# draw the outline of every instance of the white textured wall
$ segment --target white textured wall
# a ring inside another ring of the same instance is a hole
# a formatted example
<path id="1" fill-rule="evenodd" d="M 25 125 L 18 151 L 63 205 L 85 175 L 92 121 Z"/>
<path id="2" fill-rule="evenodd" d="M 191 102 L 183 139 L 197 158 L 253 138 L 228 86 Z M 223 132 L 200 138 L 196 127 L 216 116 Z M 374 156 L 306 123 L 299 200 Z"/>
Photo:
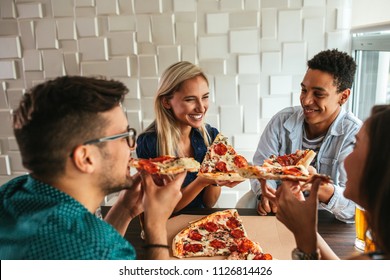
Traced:
<path id="1" fill-rule="evenodd" d="M 352 0 L 40 0 L 0 0 L 0 184 L 24 172 L 17 147 L 12 134 L 10 112 L 16 106 L 21 95 L 30 87 L 47 79 L 63 75 L 105 75 L 122 81 L 131 89 L 125 103 L 130 124 L 140 131 L 154 119 L 152 102 L 159 76 L 167 66 L 180 60 L 187 60 L 200 65 L 208 75 L 210 81 L 212 101 L 207 118 L 208 122 L 230 138 L 237 151 L 251 160 L 260 135 L 270 117 L 285 106 L 297 104 L 301 80 L 306 68 L 306 61 L 322 49 L 331 48 L 349 51 Z M 224 189 L 219 206 L 233 207 L 238 198 L 249 188 L 248 181 L 233 190 Z"/>

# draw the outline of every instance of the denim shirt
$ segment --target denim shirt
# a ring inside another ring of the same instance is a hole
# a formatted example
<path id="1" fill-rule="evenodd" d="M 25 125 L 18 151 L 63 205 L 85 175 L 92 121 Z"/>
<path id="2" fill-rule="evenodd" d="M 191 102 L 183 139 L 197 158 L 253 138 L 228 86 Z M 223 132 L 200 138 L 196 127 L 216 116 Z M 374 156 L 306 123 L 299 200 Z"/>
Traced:
<path id="1" fill-rule="evenodd" d="M 317 169 L 318 173 L 326 174 L 330 176 L 334 182 L 335 191 L 328 204 L 320 203 L 321 206 L 334 214 L 337 219 L 346 222 L 354 222 L 355 204 L 343 196 L 343 193 L 347 179 L 345 171 L 343 167 L 343 162 L 347 155 L 352 152 L 355 141 L 355 136 L 363 123 L 350 112 L 348 112 L 342 107 L 340 112 L 325 136 L 317 156 Z M 261 137 L 256 151 L 253 158 L 253 163 L 257 165 L 261 165 L 265 159 L 272 155 L 280 155 L 293 153 L 298 149 L 302 149 L 303 128 L 304 118 L 303 111 L 301 106 L 296 106 L 283 109 L 274 116 L 267 125 Z M 251 180 L 251 187 L 255 195 L 259 195 L 261 191 L 258 180 Z M 276 189 L 277 181 L 268 181 L 267 183 Z"/>
<path id="2" fill-rule="evenodd" d="M 161 156 L 157 154 L 157 132 L 151 132 L 149 133 L 144 133 L 139 136 L 137 140 L 137 145 L 136 152 L 138 158 L 153 158 Z M 192 128 L 190 133 L 191 145 L 194 151 L 194 157 L 197 162 L 202 163 L 207 151 L 207 147 L 205 143 L 202 135 L 198 129 Z M 202 199 L 204 191 L 203 189 L 185 208 L 204 208 L 205 206 Z M 195 180 L 197 176 L 197 172 L 188 172 L 182 186 L 183 188 Z M 213 142 L 218 133 L 219 133 L 217 129 L 206 124 L 206 128 L 210 136 L 210 143 Z"/>

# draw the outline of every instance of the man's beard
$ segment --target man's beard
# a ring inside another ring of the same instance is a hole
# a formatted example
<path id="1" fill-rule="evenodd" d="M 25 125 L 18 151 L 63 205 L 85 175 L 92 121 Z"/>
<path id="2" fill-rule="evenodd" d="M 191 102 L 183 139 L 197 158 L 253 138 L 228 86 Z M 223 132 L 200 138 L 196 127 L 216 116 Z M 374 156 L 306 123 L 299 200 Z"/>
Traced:
<path id="1" fill-rule="evenodd" d="M 103 151 L 102 153 L 105 160 L 106 165 L 104 166 L 104 170 L 105 170 L 100 176 L 99 181 L 99 185 L 104 193 L 107 195 L 118 192 L 124 189 L 129 189 L 133 187 L 134 182 L 132 178 L 131 179 L 130 174 L 124 178 L 119 177 L 115 177 L 115 173 L 114 171 L 118 169 L 117 167 L 112 164 L 113 162 L 108 154 Z"/>

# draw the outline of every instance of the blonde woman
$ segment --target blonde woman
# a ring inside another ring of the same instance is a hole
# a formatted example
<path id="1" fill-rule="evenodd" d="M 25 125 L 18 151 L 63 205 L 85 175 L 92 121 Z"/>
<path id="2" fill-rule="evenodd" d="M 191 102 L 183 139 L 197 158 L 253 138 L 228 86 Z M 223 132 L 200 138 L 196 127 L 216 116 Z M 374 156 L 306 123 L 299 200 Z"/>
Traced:
<path id="1" fill-rule="evenodd" d="M 161 77 L 155 100 L 155 112 L 156 120 L 137 138 L 137 156 L 140 158 L 152 158 L 164 155 L 172 155 L 182 157 L 194 157 L 198 162 L 202 162 L 208 147 L 213 141 L 218 133 L 217 129 L 205 123 L 204 118 L 209 106 L 209 84 L 206 76 L 199 67 L 189 62 L 183 61 L 174 64 L 167 68 Z M 212 207 L 216 204 L 221 192 L 221 184 L 233 188 L 238 182 L 215 181 L 202 178 L 196 176 L 196 172 L 192 173 L 188 173 L 182 187 L 182 198 L 176 206 L 175 211 L 181 210 L 185 207 Z"/>

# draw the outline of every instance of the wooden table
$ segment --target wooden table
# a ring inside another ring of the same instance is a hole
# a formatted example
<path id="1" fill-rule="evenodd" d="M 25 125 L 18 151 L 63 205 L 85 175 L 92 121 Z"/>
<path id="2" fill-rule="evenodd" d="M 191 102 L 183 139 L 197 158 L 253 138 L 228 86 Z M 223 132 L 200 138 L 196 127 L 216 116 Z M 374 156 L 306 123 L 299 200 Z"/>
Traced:
<path id="1" fill-rule="evenodd" d="M 342 260 L 356 254 L 361 253 L 354 247 L 355 231 L 355 224 L 346 224 L 334 218 L 334 215 L 324 210 L 320 210 L 318 216 L 318 231 L 329 245 Z M 138 259 L 145 259 L 145 252 L 143 248 L 144 242 L 141 238 L 140 235 L 141 228 L 140 227 L 139 219 L 135 218 L 131 222 L 125 234 L 125 238 L 136 248 Z M 175 215 L 183 214 L 198 215 L 207 215 L 213 212 L 224 209 L 216 208 L 208 209 L 202 208 L 204 209 L 193 209 L 181 211 Z M 237 209 L 240 215 L 245 216 L 253 216 L 257 215 L 255 209 Z M 102 211 L 103 217 L 107 213 L 110 207 L 108 206 L 102 206 Z"/>

